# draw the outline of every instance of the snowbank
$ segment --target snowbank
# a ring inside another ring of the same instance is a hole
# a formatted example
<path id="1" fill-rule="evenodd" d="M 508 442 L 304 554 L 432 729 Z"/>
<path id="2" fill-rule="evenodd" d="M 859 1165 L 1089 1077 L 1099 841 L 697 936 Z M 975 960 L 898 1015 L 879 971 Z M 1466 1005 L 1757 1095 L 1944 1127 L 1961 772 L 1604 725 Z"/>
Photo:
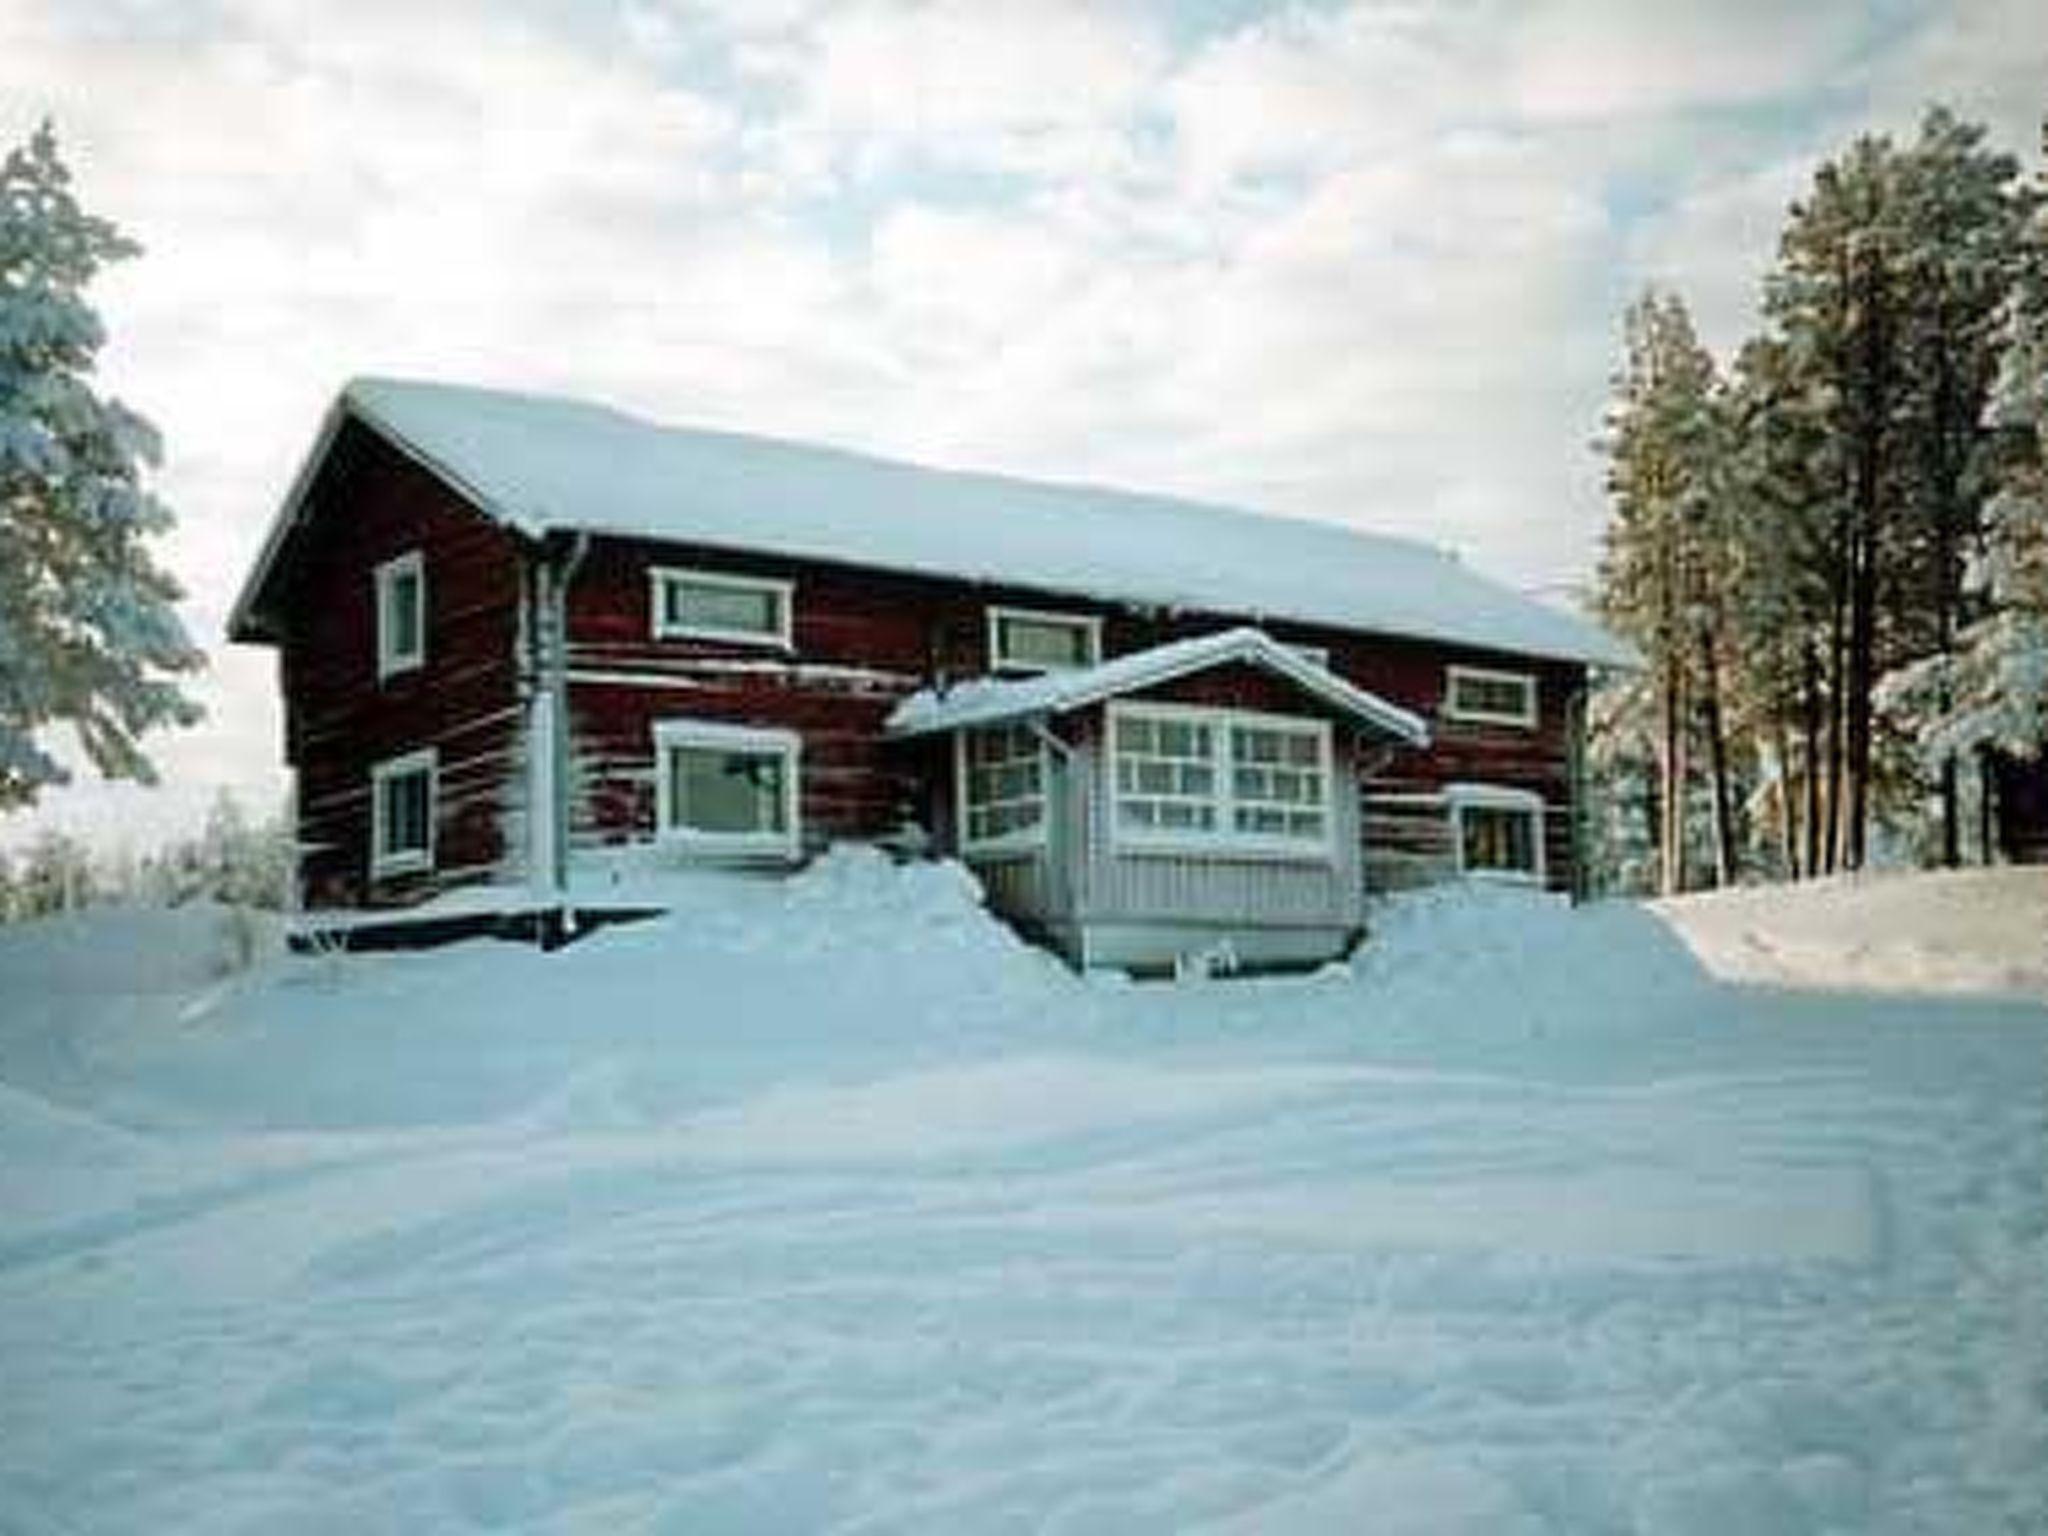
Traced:
<path id="1" fill-rule="evenodd" d="M 1092 987 L 990 920 L 964 871 L 843 851 L 785 883 L 722 876 L 672 883 L 666 919 L 602 931 L 555 955 L 488 941 L 425 953 L 278 959 L 224 983 L 202 918 L 95 915 L 0 935 L 0 1530 L 444 1532 L 1400 1531 L 1442 1536 L 2037 1530 L 2048 1497 L 2048 1008 L 2019 1002 L 1728 988 L 1661 917 L 1627 903 L 1580 910 L 1523 891 L 1443 890 L 1388 905 L 1354 964 L 1302 979 Z"/>
<path id="2" fill-rule="evenodd" d="M 1989 869 L 1850 875 L 1800 885 L 1747 888 L 1652 903 L 1652 908 L 1714 974 L 1726 980 L 1882 992 L 2048 994 L 2048 867 L 2018 866 Z"/>

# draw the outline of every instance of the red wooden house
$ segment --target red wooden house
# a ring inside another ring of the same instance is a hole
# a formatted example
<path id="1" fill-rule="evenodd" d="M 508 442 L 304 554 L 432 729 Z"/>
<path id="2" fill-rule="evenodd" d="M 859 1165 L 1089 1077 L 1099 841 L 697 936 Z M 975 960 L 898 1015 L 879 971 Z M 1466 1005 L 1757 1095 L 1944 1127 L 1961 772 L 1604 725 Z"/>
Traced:
<path id="1" fill-rule="evenodd" d="M 656 858 L 789 865 L 836 839 L 910 839 L 971 864 L 998 910 L 1081 964 L 1157 964 L 1222 945 L 1246 961 L 1316 960 L 1355 940 L 1367 889 L 1456 875 L 1569 886 L 1575 875 L 1573 740 L 1589 667 L 1632 659 L 1600 629 L 1506 590 L 1423 544 L 1151 496 L 926 469 L 830 449 L 655 425 L 590 404 L 427 383 L 359 380 L 336 403 L 233 610 L 231 638 L 278 647 L 307 902 L 316 906 L 401 906 L 458 883 L 516 884 L 567 902 L 577 867 L 606 846 L 643 845 Z"/>

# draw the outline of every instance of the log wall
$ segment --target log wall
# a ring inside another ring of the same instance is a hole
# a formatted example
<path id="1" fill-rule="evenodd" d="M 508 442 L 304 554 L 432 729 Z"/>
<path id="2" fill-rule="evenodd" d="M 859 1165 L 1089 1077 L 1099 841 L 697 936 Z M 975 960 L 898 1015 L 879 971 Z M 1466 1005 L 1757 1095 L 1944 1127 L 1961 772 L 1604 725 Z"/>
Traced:
<path id="1" fill-rule="evenodd" d="M 515 658 L 520 610 L 520 556 L 513 537 L 353 421 L 341 428 L 315 484 L 290 573 L 286 631 L 280 646 L 287 761 L 296 771 L 302 890 L 308 906 L 408 903 L 444 885 L 503 875 L 516 862 L 523 815 L 524 755 Z M 371 768 L 380 761 L 430 746 L 437 750 L 436 861 L 433 871 L 371 879 Z M 416 548 L 424 555 L 426 615 L 425 664 L 379 681 L 374 568 Z"/>

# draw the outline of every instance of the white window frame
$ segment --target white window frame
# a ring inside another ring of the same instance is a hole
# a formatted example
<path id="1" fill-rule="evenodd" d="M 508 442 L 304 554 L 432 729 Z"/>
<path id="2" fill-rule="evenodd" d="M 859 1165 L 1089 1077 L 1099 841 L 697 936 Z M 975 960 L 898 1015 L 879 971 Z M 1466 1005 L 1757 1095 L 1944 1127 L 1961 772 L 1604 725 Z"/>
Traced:
<path id="1" fill-rule="evenodd" d="M 651 629 L 654 639 L 699 639 L 788 650 L 793 647 L 794 582 L 787 579 L 716 572 L 681 567 L 655 566 L 649 570 Z M 664 589 L 671 584 L 683 584 L 772 595 L 778 624 L 773 633 L 669 621 Z"/>
<path id="2" fill-rule="evenodd" d="M 1102 620 L 1099 616 L 1068 611 L 1044 610 L 1002 605 L 990 605 L 986 612 L 986 640 L 990 671 L 1042 673 L 1050 671 L 1082 670 L 1099 664 L 1102 656 L 1101 635 Z M 1080 627 L 1086 635 L 1087 660 L 1073 667 L 1049 666 L 1041 662 L 1007 657 L 1001 651 L 1002 624 L 1005 619 Z"/>
<path id="3" fill-rule="evenodd" d="M 801 849 L 800 807 L 801 737 L 794 731 L 678 717 L 656 720 L 652 727 L 655 747 L 656 833 L 658 842 L 693 853 L 716 856 L 795 858 Z M 668 752 L 678 746 L 782 756 L 783 762 L 783 830 L 779 832 L 715 832 L 676 826 Z"/>
<path id="4" fill-rule="evenodd" d="M 1543 887 L 1547 881 L 1545 835 L 1548 804 L 1539 792 L 1522 788 L 1480 783 L 1462 783 L 1445 786 L 1444 800 L 1449 810 L 1454 854 L 1458 874 L 1463 878 Z M 1469 809 L 1517 812 L 1529 815 L 1532 825 L 1531 841 L 1534 867 L 1531 871 L 1468 869 L 1465 863 L 1464 813 Z"/>
<path id="5" fill-rule="evenodd" d="M 1531 728 L 1538 723 L 1538 681 L 1534 673 L 1452 664 L 1447 667 L 1444 701 L 1444 716 L 1453 720 Z M 1525 691 L 1526 707 L 1522 711 L 1508 712 L 1460 707 L 1457 700 L 1459 683 L 1466 680 L 1485 682 L 1510 682 L 1521 686 Z"/>
<path id="6" fill-rule="evenodd" d="M 1037 737 L 1040 813 L 1038 821 L 1031 826 L 990 837 L 973 837 L 968 791 L 967 737 L 976 729 L 1003 729 L 1004 725 L 962 729 L 954 734 L 955 803 L 959 819 L 959 842 L 962 852 L 977 855 L 1020 854 L 1034 852 L 1046 846 L 1050 812 L 1051 765 L 1049 751 L 1041 735 Z"/>
<path id="7" fill-rule="evenodd" d="M 1100 761 L 1112 849 L 1122 853 L 1253 859 L 1334 864 L 1338 836 L 1332 725 L 1327 719 L 1205 706 L 1117 700 L 1108 703 Z M 1141 718 L 1206 725 L 1216 744 L 1213 772 L 1214 831 L 1126 827 L 1119 813 L 1120 796 L 1116 780 L 1116 739 L 1119 720 Z M 1231 730 L 1235 725 L 1313 732 L 1317 743 L 1317 765 L 1324 792 L 1320 807 L 1325 827 L 1317 840 L 1238 832 L 1231 813 L 1236 805 Z"/>
<path id="8" fill-rule="evenodd" d="M 398 674 L 423 667 L 426 658 L 428 603 L 423 554 L 420 550 L 413 550 L 377 565 L 374 569 L 374 591 L 378 676 L 380 682 Z M 416 645 L 410 652 L 401 652 L 396 647 L 391 618 L 393 593 L 398 581 L 409 573 L 414 579 L 416 609 L 414 630 Z"/>
<path id="9" fill-rule="evenodd" d="M 1282 646 L 1302 659 L 1326 671 L 1331 670 L 1331 652 L 1327 646 L 1302 642 L 1280 641 Z"/>
<path id="10" fill-rule="evenodd" d="M 434 869 L 438 826 L 438 752 L 430 746 L 377 762 L 371 767 L 371 875 L 375 878 Z M 426 847 L 393 851 L 386 848 L 387 818 L 384 787 L 390 780 L 424 772 L 427 786 Z"/>

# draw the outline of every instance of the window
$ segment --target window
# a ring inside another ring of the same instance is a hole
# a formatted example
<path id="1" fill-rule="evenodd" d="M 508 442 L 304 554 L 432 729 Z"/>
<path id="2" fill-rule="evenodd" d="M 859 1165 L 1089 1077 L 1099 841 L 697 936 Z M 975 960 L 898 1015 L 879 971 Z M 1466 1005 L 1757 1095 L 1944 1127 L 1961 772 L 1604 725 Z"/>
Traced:
<path id="1" fill-rule="evenodd" d="M 998 607 L 991 607 L 988 614 L 990 670 L 1048 671 L 1094 666 L 1100 659 L 1100 619 L 1090 616 Z"/>
<path id="2" fill-rule="evenodd" d="M 1330 730 L 1326 722 L 1193 707 L 1115 704 L 1110 707 L 1115 835 L 1119 844 L 1134 848 L 1327 856 L 1332 843 Z"/>
<path id="3" fill-rule="evenodd" d="M 430 748 L 381 762 L 372 768 L 371 867 L 372 877 L 432 869 L 434 860 L 434 808 L 437 768 L 436 752 Z"/>
<path id="4" fill-rule="evenodd" d="M 1043 840 L 1045 805 L 1045 747 L 1033 730 L 1020 725 L 962 732 L 959 768 L 965 823 L 964 846 L 982 851 L 1038 847 Z"/>
<path id="5" fill-rule="evenodd" d="M 1537 723 L 1537 685 L 1533 675 L 1452 665 L 1448 670 L 1445 703 L 1445 715 L 1458 720 L 1529 727 Z"/>
<path id="6" fill-rule="evenodd" d="M 703 851 L 793 857 L 798 849 L 798 738 L 793 732 L 742 727 L 706 721 L 672 720 L 656 722 L 657 832 L 663 837 Z"/>
<path id="7" fill-rule="evenodd" d="M 1470 876 L 1540 883 L 1544 878 L 1543 799 L 1533 791 L 1486 785 L 1451 785 L 1445 792 L 1450 809 L 1459 872 Z"/>
<path id="8" fill-rule="evenodd" d="M 656 568 L 651 571 L 653 630 L 655 638 L 695 638 L 783 646 L 791 644 L 792 582 L 680 569 Z"/>
<path id="9" fill-rule="evenodd" d="M 375 591 L 378 658 L 379 680 L 422 666 L 425 658 L 425 618 L 426 596 L 422 554 L 415 550 L 375 567 Z"/>
<path id="10" fill-rule="evenodd" d="M 1232 764 L 1232 828 L 1239 834 L 1319 841 L 1325 836 L 1326 733 L 1315 726 L 1252 725 L 1234 724 L 1230 727 L 1230 753 Z"/>

